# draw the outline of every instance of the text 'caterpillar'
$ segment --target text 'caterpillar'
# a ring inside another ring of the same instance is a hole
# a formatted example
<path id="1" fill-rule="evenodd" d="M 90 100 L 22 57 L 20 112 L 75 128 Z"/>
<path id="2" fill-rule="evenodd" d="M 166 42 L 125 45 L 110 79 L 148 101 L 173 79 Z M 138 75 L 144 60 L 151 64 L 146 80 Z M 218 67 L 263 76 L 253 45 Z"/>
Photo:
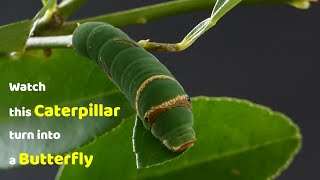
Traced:
<path id="1" fill-rule="evenodd" d="M 112 79 L 130 102 L 137 112 L 138 117 L 143 120 L 144 126 L 151 131 L 154 136 L 162 141 L 164 145 L 173 151 L 182 151 L 193 145 L 196 140 L 193 128 L 194 117 L 192 112 L 190 99 L 182 87 L 164 65 L 160 63 L 158 59 L 140 46 L 121 30 L 105 23 L 95 22 L 81 24 L 76 29 L 73 36 L 73 45 L 78 53 L 91 59 L 98 64 L 101 69 Z"/>

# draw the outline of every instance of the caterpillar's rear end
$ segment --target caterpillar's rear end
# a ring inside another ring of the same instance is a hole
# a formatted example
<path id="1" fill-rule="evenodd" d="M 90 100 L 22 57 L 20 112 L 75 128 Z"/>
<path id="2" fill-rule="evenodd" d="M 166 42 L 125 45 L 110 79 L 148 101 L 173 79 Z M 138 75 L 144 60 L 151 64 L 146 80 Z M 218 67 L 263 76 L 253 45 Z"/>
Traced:
<path id="1" fill-rule="evenodd" d="M 182 151 L 193 145 L 196 140 L 193 128 L 194 118 L 191 109 L 191 104 L 190 99 L 182 87 L 176 80 L 166 67 L 159 62 L 157 58 L 139 46 L 124 33 L 119 29 L 104 23 L 92 22 L 82 24 L 75 30 L 73 38 L 73 45 L 78 53 L 95 61 L 99 66 L 115 83 L 127 98 L 136 110 L 139 118 L 143 120 L 144 127 L 151 130 L 153 135 L 162 141 L 164 145 L 173 151 Z"/>

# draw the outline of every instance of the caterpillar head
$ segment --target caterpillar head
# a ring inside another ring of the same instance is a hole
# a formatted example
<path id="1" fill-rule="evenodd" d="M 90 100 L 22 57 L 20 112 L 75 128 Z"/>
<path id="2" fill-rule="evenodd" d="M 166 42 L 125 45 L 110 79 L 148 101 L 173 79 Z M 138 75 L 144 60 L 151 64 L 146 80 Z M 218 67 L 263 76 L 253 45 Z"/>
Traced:
<path id="1" fill-rule="evenodd" d="M 193 125 L 194 119 L 193 114 L 191 110 L 184 107 L 175 107 L 164 112 L 160 114 L 157 120 L 152 124 L 151 131 L 153 135 L 162 141 L 165 146 L 175 152 L 182 151 L 192 146 L 195 141 L 196 141 L 195 137 L 195 133 L 193 129 Z"/>

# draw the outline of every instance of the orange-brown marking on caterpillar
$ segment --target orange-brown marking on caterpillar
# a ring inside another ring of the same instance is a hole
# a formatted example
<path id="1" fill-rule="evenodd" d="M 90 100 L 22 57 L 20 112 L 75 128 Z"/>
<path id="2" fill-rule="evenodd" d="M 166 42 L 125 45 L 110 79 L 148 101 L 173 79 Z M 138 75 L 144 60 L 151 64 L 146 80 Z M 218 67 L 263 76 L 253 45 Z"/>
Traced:
<path id="1" fill-rule="evenodd" d="M 154 80 L 159 79 L 169 79 L 174 81 L 178 83 L 175 78 L 169 76 L 163 75 L 156 75 L 152 76 L 145 80 L 140 86 L 137 91 L 135 99 L 135 104 L 137 115 L 141 117 L 139 113 L 138 107 L 138 103 L 140 96 L 142 92 L 147 86 L 150 83 Z"/>
<path id="2" fill-rule="evenodd" d="M 99 63 L 100 68 L 102 68 L 102 69 L 107 76 L 112 80 L 111 75 L 107 67 L 107 66 L 102 57 L 101 56 L 98 60 L 98 65 Z"/>
<path id="3" fill-rule="evenodd" d="M 174 152 L 181 152 L 187 149 L 192 146 L 193 146 L 193 143 L 198 140 L 195 138 L 190 141 L 185 143 L 185 144 L 178 147 L 173 147 L 171 150 Z"/>
<path id="4" fill-rule="evenodd" d="M 175 107 L 185 107 L 189 109 L 193 108 L 192 107 L 191 102 L 190 104 L 188 95 L 178 95 L 178 96 L 168 101 L 167 101 L 155 106 L 152 106 L 150 110 L 149 110 L 145 113 L 144 118 L 148 124 L 152 127 L 152 125 L 158 118 L 161 113 L 166 111 Z"/>

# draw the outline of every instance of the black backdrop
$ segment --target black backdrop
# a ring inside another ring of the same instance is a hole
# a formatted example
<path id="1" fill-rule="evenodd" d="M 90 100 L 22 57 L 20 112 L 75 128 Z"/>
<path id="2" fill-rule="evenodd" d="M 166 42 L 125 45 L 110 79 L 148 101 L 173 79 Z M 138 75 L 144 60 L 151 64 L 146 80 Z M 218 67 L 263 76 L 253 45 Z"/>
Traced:
<path id="1" fill-rule="evenodd" d="M 287 171 L 280 176 L 279 180 L 304 179 L 320 179 L 320 175 L 317 171 L 319 164 L 319 133 L 318 126 L 320 125 L 318 112 L 320 96 L 319 70 L 320 60 L 319 49 L 320 33 L 320 5 L 314 5 L 311 9 L 306 11 L 280 5 L 253 5 L 251 6 L 239 6 L 233 10 L 218 23 L 216 27 L 204 35 L 189 49 L 180 53 L 155 53 L 172 72 L 188 92 L 192 96 L 204 95 L 209 96 L 227 96 L 248 99 L 254 102 L 268 106 L 277 111 L 283 112 L 293 119 L 300 127 L 304 138 L 303 147 L 301 151 Z M 141 25 L 125 27 L 124 30 L 137 40 L 150 38 L 155 41 L 175 42 L 181 40 L 192 27 L 209 15 L 209 11 L 182 15 Z M 92 1 L 75 14 L 72 18 L 80 18 L 103 14 L 120 10 L 161 2 L 160 0 L 143 0 L 99 1 Z M 41 7 L 40 0 L 16 1 L 5 0 L 1 2 L 0 11 L 0 25 L 32 17 Z M 28 167 L 7 171 L 0 172 L 0 179 L 18 180 L 23 179 L 53 179 L 59 167 L 42 167 Z"/>

